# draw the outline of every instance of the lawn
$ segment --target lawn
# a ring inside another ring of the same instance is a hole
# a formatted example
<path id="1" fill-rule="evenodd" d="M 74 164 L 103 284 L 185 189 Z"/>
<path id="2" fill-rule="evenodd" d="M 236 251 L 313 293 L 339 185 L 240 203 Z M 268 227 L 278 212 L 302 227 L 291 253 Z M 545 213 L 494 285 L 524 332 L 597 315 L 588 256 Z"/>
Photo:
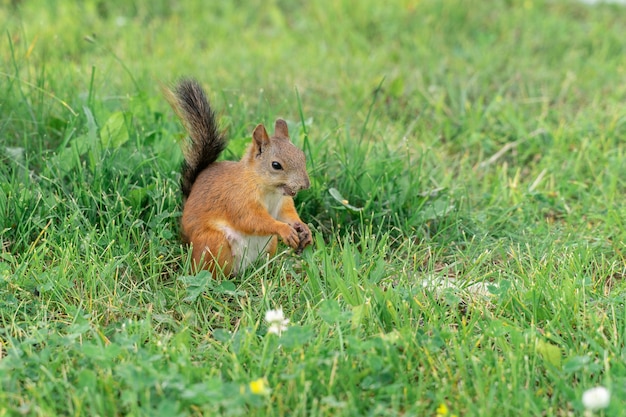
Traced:
<path id="1" fill-rule="evenodd" d="M 0 0 L 0 415 L 55 416 L 584 416 L 583 392 L 601 385 L 611 392 L 610 404 L 596 415 L 626 416 L 626 89 L 625 6 L 561 1 L 366 0 L 274 1 L 84 1 Z M 294 143 L 305 151 L 312 186 L 295 198 L 300 215 L 313 231 L 315 244 L 300 256 L 282 245 L 275 260 L 259 263 L 236 277 L 191 272 L 189 250 L 179 242 L 181 141 L 186 134 L 160 91 L 183 76 L 195 77 L 205 86 L 230 143 L 224 159 L 240 158 L 256 124 L 286 118 Z M 265 312 L 281 308 L 290 324 L 280 336 L 270 332 Z"/>

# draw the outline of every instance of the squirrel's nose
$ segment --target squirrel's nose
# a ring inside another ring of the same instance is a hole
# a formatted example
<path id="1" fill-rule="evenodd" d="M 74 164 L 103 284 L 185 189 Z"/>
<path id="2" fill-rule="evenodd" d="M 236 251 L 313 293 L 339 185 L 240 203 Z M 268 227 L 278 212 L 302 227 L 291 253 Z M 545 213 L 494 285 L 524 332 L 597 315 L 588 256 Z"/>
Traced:
<path id="1" fill-rule="evenodd" d="M 304 185 L 303 183 L 302 189 L 306 189 L 310 188 L 310 181 L 307 175 L 304 180 Z"/>

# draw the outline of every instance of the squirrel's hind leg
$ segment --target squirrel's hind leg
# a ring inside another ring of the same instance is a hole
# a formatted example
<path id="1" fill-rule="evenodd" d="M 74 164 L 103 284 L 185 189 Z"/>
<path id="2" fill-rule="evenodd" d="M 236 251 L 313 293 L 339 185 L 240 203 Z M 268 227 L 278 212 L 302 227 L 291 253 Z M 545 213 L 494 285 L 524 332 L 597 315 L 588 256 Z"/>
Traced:
<path id="1" fill-rule="evenodd" d="M 215 231 L 210 231 L 191 239 L 193 247 L 193 251 L 192 255 L 194 263 L 194 270 L 207 269 L 214 274 L 217 270 L 221 270 L 224 275 L 229 275 L 233 272 L 234 260 L 230 245 L 223 233 Z"/>

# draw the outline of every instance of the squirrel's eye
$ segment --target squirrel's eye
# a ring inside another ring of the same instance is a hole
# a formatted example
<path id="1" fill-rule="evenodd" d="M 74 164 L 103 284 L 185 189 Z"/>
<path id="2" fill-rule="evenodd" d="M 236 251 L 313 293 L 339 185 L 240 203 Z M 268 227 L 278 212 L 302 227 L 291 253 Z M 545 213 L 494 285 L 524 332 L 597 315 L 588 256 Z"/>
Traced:
<path id="1" fill-rule="evenodd" d="M 273 161 L 272 164 L 271 163 L 273 169 L 278 170 L 282 170 L 283 168 L 281 164 L 279 162 Z"/>

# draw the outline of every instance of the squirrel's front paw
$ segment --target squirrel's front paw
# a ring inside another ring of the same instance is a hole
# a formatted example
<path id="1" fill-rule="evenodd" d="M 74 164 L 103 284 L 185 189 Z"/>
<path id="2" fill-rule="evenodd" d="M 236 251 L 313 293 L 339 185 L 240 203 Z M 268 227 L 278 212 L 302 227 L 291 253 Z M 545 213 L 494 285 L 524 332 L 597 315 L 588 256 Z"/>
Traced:
<path id="1" fill-rule="evenodd" d="M 296 249 L 296 253 L 299 254 L 303 251 L 306 246 L 312 244 L 312 236 L 311 232 L 309 228 L 305 223 L 299 222 L 294 222 L 293 227 L 298 233 L 299 240 L 299 244 Z"/>
<path id="2" fill-rule="evenodd" d="M 299 248 L 300 240 L 299 235 L 295 228 L 287 224 L 283 224 L 285 225 L 281 228 L 280 235 L 283 241 L 289 246 L 295 249 Z"/>

